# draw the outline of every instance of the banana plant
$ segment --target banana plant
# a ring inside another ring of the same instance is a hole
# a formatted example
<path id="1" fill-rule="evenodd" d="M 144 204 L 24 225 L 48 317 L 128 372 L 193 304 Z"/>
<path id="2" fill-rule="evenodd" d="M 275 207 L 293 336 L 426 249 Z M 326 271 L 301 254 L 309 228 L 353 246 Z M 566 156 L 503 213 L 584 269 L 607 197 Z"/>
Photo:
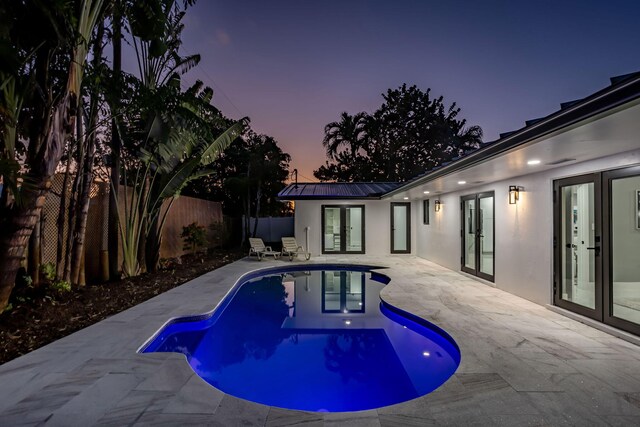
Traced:
<path id="1" fill-rule="evenodd" d="M 121 207 L 119 214 L 120 233 L 123 256 L 122 272 L 126 276 L 136 276 L 144 269 L 153 269 L 157 263 L 163 227 L 174 200 L 191 180 L 210 174 L 214 171 L 207 167 L 218 157 L 221 152 L 243 133 L 249 119 L 243 119 L 233 124 L 220 134 L 219 129 L 221 117 L 210 103 L 212 92 L 209 88 L 202 88 L 202 83 L 198 82 L 183 94 L 182 101 L 172 113 L 165 112 L 156 114 L 147 132 L 144 145 L 137 154 L 135 161 L 128 163 L 132 168 L 123 167 L 124 181 L 132 183 L 132 188 L 124 187 L 123 192 L 124 200 L 118 203 Z M 146 261 L 140 259 L 141 245 L 148 245 Z M 116 189 L 112 187 L 113 194 L 118 196 Z"/>

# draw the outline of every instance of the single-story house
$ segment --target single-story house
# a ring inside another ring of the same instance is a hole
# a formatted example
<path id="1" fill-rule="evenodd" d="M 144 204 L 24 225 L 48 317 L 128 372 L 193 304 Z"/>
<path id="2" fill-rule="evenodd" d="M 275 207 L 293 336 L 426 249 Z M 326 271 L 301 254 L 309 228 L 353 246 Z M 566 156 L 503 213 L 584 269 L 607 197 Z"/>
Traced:
<path id="1" fill-rule="evenodd" d="M 527 121 L 523 128 L 505 134 L 458 159 L 403 183 L 292 183 L 279 193 L 280 200 L 295 201 L 295 237 L 313 254 L 373 255 L 410 254 L 476 277 L 500 289 L 569 314 L 573 313 L 640 336 L 640 73 L 611 78 L 611 85 L 585 98 L 562 104 L 559 110 L 545 117 Z"/>

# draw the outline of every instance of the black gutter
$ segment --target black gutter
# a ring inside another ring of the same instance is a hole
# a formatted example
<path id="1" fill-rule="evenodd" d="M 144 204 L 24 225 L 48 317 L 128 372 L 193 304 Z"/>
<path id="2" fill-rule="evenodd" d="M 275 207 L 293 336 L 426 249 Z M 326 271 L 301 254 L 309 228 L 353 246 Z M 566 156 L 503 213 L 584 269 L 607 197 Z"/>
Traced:
<path id="1" fill-rule="evenodd" d="M 471 167 L 518 147 L 525 146 L 532 141 L 604 112 L 640 98 L 640 75 L 599 91 L 566 109 L 562 109 L 531 125 L 523 128 L 503 138 L 491 143 L 456 161 L 408 182 L 404 185 L 386 193 L 383 197 L 388 197 L 442 177 Z"/>

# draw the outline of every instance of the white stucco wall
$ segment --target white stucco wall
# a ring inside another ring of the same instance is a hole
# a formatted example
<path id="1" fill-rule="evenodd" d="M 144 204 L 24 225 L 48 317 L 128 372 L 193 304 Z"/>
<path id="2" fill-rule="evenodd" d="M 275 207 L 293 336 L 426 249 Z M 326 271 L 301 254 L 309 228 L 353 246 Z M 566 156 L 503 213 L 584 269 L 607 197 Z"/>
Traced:
<path id="1" fill-rule="evenodd" d="M 459 191 L 440 195 L 430 195 L 430 225 L 423 225 L 423 199 L 412 200 L 411 219 L 411 254 L 424 258 L 456 271 L 460 270 L 461 247 L 460 240 L 460 196 L 487 191 L 495 191 L 495 284 L 498 288 L 540 304 L 552 303 L 553 211 L 552 190 L 554 180 L 583 174 L 640 164 L 640 149 L 633 151 L 599 159 L 560 167 L 550 170 L 472 187 L 465 187 Z M 321 254 L 321 206 L 325 204 L 332 205 L 365 205 L 365 221 L 366 255 L 390 256 L 390 202 L 403 202 L 402 194 L 393 199 L 337 201 L 333 200 L 315 201 L 295 201 L 295 235 L 299 244 L 307 246 L 305 228 L 309 227 L 309 250 L 316 256 Z M 508 185 L 517 185 L 525 188 L 517 205 L 508 205 Z M 434 202 L 439 198 L 442 203 L 441 212 L 434 212 Z M 356 258 L 360 255 L 344 255 Z"/>
<path id="2" fill-rule="evenodd" d="M 310 226 L 309 235 L 309 251 L 314 255 L 321 254 L 322 233 L 321 226 L 321 205 L 365 205 L 365 247 L 366 255 L 384 256 L 390 254 L 390 200 L 326 200 L 322 201 L 310 200 L 297 200 L 295 204 L 295 234 L 298 244 L 307 246 L 305 228 Z M 411 237 L 412 253 L 415 253 L 416 241 L 416 216 L 415 203 L 413 203 L 411 213 Z M 357 254 L 347 256 L 357 257 Z"/>
<path id="3" fill-rule="evenodd" d="M 460 196 L 486 191 L 495 191 L 495 268 L 495 285 L 501 289 L 540 304 L 549 304 L 552 300 L 552 258 L 553 208 L 552 193 L 553 181 L 557 179 L 616 168 L 640 163 L 640 149 L 617 155 L 562 167 L 539 173 L 535 173 L 475 187 L 465 187 L 459 191 L 440 195 L 442 206 L 440 213 L 433 212 L 434 201 L 439 197 L 431 196 L 431 225 L 422 225 L 422 201 L 415 201 L 414 217 L 419 217 L 420 221 L 416 225 L 416 239 L 413 243 L 417 255 L 456 271 L 460 270 L 461 249 L 460 244 Z M 516 185 L 524 187 L 520 200 L 516 205 L 508 205 L 508 185 Z"/>

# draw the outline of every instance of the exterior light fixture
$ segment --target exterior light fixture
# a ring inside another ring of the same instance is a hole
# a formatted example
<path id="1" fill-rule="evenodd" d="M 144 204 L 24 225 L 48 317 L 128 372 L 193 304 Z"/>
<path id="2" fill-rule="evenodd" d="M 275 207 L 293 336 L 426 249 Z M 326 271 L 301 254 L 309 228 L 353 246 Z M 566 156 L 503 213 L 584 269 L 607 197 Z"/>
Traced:
<path id="1" fill-rule="evenodd" d="M 406 200 L 409 200 L 409 197 L 405 197 L 402 199 Z"/>
<path id="2" fill-rule="evenodd" d="M 459 183 L 458 184 L 462 185 L 466 184 L 466 181 L 462 180 L 457 182 Z"/>
<path id="3" fill-rule="evenodd" d="M 523 191 L 523 188 L 518 186 L 513 185 L 509 185 L 509 204 L 515 204 L 518 202 L 519 198 L 519 194 L 522 189 Z"/>
<path id="4" fill-rule="evenodd" d="M 541 163 L 541 161 L 537 159 L 532 159 L 527 162 L 528 165 L 537 165 Z"/>
<path id="5" fill-rule="evenodd" d="M 425 194 L 429 194 L 431 192 L 427 191 L 422 192 Z"/>
<path id="6" fill-rule="evenodd" d="M 345 321 L 344 319 L 344 323 L 347 325 L 350 325 L 351 324 L 351 320 L 347 319 Z"/>
<path id="7" fill-rule="evenodd" d="M 435 212 L 439 212 L 441 208 L 441 202 L 440 200 L 436 200 L 434 203 L 434 210 Z"/>
<path id="8" fill-rule="evenodd" d="M 430 356 L 430 352 L 426 351 L 424 351 L 423 354 L 423 356 L 428 357 Z"/>

